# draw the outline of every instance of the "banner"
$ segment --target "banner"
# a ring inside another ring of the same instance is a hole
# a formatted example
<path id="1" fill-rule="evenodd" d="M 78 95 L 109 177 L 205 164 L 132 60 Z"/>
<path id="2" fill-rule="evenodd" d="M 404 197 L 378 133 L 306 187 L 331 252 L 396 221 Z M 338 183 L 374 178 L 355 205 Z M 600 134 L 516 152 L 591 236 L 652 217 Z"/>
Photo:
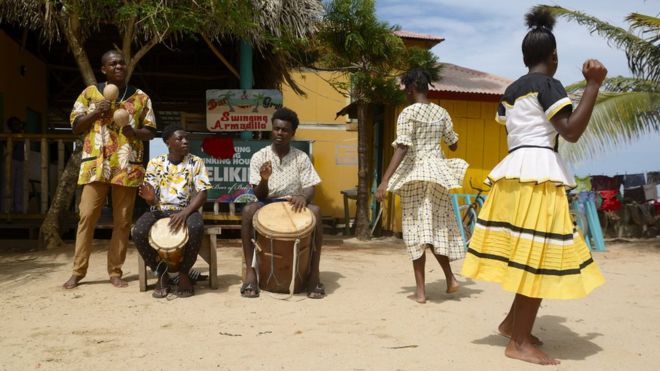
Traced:
<path id="1" fill-rule="evenodd" d="M 248 141 L 234 140 L 234 147 L 235 153 L 232 159 L 217 159 L 210 156 L 202 151 L 202 139 L 190 139 L 189 147 L 191 153 L 197 155 L 203 159 L 208 172 L 209 178 L 213 188 L 207 191 L 207 201 L 216 201 L 228 203 L 233 202 L 241 203 L 250 201 L 252 197 L 248 195 L 250 189 L 249 182 L 249 174 L 250 160 L 253 154 L 259 150 L 271 144 L 271 141 Z M 291 141 L 291 146 L 303 151 L 309 155 L 311 151 L 311 143 L 308 141 Z"/>
<path id="2" fill-rule="evenodd" d="M 282 93 L 277 90 L 252 89 L 254 90 L 206 90 L 206 117 L 207 129 L 212 132 L 231 131 L 268 131 L 272 130 L 271 118 L 273 114 L 278 108 L 282 107 Z"/>

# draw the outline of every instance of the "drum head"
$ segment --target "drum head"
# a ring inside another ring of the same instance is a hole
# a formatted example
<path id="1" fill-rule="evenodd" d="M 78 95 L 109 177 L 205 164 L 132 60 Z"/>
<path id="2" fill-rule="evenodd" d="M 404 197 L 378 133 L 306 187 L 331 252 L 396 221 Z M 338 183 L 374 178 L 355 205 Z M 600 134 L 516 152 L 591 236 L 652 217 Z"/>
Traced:
<path id="1" fill-rule="evenodd" d="M 188 230 L 185 225 L 176 232 L 172 231 L 168 225 L 171 219 L 172 218 L 167 217 L 158 220 L 151 228 L 149 235 L 150 244 L 156 249 L 169 250 L 180 248 L 186 244 L 188 240 Z"/>
<path id="2" fill-rule="evenodd" d="M 306 207 L 300 212 L 295 212 L 292 205 L 288 202 L 274 202 L 263 207 L 253 216 L 253 223 L 256 230 L 262 234 L 277 237 L 294 237 L 304 235 L 311 232 L 314 228 L 316 222 L 314 214 Z"/>

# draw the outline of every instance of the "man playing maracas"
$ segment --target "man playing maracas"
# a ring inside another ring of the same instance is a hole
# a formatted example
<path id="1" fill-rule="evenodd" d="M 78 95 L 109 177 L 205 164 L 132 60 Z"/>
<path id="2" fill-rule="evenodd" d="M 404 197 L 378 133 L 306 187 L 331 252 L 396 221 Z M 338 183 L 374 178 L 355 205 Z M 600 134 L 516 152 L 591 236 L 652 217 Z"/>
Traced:
<path id="1" fill-rule="evenodd" d="M 75 252 L 72 276 L 62 286 L 67 290 L 76 287 L 81 279 L 86 275 L 95 226 L 106 200 L 107 193 L 111 192 L 113 216 L 113 231 L 108 254 L 107 268 L 111 284 L 117 287 L 124 287 L 128 284 L 121 279 L 122 273 L 121 268 L 125 259 L 129 233 L 137 188 L 143 181 L 145 170 L 143 164 L 143 141 L 150 140 L 154 137 L 156 125 L 150 99 L 143 91 L 126 84 L 126 63 L 122 54 L 114 49 L 103 54 L 101 71 L 107 78 L 106 82 L 88 86 L 80 95 L 74 104 L 70 119 L 74 134 L 84 135 L 81 165 L 78 182 L 83 188 L 79 207 L 80 215 L 75 244 Z M 129 120 L 121 110 L 125 110 Z"/>

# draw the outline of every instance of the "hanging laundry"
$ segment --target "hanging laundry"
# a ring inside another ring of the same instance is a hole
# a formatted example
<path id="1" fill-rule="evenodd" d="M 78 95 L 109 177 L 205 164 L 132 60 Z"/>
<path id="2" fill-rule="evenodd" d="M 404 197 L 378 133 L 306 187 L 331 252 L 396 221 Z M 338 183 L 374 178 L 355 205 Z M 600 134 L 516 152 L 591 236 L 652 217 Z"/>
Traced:
<path id="1" fill-rule="evenodd" d="M 647 180 L 647 184 L 656 183 L 660 184 L 660 171 L 655 171 L 651 172 L 647 172 L 646 175 Z"/>
<path id="2" fill-rule="evenodd" d="M 624 177 L 624 188 L 629 188 L 641 186 L 647 183 L 646 182 L 645 176 L 642 172 L 638 174 L 626 174 Z"/>
<path id="3" fill-rule="evenodd" d="M 645 196 L 646 201 L 654 201 L 658 199 L 657 187 L 657 183 L 653 183 L 649 184 L 643 185 Z"/>
<path id="4" fill-rule="evenodd" d="M 644 189 L 641 185 L 636 187 L 624 188 L 623 200 L 627 203 L 632 202 L 640 203 L 644 203 L 646 199 Z"/>
<path id="5" fill-rule="evenodd" d="M 591 177 L 589 176 L 581 177 L 575 176 L 576 187 L 575 190 L 577 192 L 590 191 L 592 190 Z"/>
<path id="6" fill-rule="evenodd" d="M 621 174 L 613 177 L 600 175 L 596 176 L 591 176 L 591 183 L 593 191 L 610 190 L 619 190 L 624 178 Z"/>

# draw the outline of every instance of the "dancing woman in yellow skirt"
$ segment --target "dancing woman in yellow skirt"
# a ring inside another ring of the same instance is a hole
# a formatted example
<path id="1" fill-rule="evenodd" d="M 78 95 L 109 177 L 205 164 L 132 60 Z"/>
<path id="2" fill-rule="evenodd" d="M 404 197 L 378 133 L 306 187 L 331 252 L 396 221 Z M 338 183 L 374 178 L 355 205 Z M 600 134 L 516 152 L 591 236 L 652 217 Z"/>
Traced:
<path id="1" fill-rule="evenodd" d="M 581 100 L 575 111 L 561 83 L 552 77 L 557 69 L 558 61 L 555 38 L 551 32 L 555 19 L 548 13 L 535 8 L 526 17 L 530 29 L 523 41 L 522 47 L 525 66 L 529 67 L 529 73 L 519 78 L 507 88 L 498 107 L 496 120 L 507 127 L 509 153 L 490 173 L 486 182 L 493 186 L 479 215 L 462 270 L 464 276 L 498 283 L 506 290 L 516 294 L 510 311 L 499 327 L 500 332 L 511 339 L 505 351 L 506 356 L 538 364 L 559 364 L 537 347 L 542 344 L 539 339 L 530 334 L 542 299 L 575 299 L 585 297 L 595 288 L 604 283 L 604 279 L 581 235 L 576 232 L 570 217 L 566 190 L 575 187 L 575 180 L 556 151 L 558 135 L 570 142 L 576 142 L 587 127 L 600 86 L 608 70 L 597 60 L 588 60 L 584 63 L 582 71 L 587 83 Z"/>

